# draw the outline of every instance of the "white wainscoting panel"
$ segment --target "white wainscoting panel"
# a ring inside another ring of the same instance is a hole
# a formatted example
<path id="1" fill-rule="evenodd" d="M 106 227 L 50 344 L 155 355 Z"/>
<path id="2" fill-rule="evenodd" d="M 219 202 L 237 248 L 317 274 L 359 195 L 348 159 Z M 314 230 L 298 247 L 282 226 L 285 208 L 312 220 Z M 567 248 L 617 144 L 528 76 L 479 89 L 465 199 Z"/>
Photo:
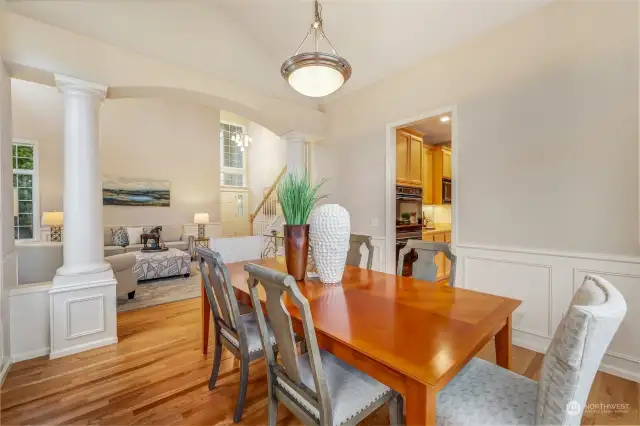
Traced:
<path id="1" fill-rule="evenodd" d="M 513 328 L 522 331 L 542 337 L 552 337 L 551 317 L 552 309 L 551 274 L 551 266 L 494 258 L 468 256 L 464 258 L 466 275 L 465 288 L 478 291 L 499 295 L 524 301 L 512 315 Z"/>
<path id="2" fill-rule="evenodd" d="M 50 348 L 50 300 L 49 291 L 51 287 L 51 283 L 22 285 L 10 291 L 11 339 L 11 353 L 13 361 L 16 362 L 49 354 Z"/>
<path id="3" fill-rule="evenodd" d="M 66 300 L 67 320 L 67 339 L 72 339 L 92 334 L 105 332 L 105 323 L 104 294 L 99 294 Z"/>
<path id="4" fill-rule="evenodd" d="M 628 308 L 628 312 L 601 365 L 602 371 L 640 382 L 640 333 L 637 328 L 640 323 L 640 258 L 634 258 L 581 253 L 538 251 L 518 248 L 490 247 L 468 244 L 460 244 L 455 247 L 458 263 L 456 286 L 518 299 L 523 302 L 514 315 L 513 320 L 514 333 L 513 340 L 514 344 L 545 353 L 558 325 L 569 306 L 572 296 L 581 284 L 586 274 L 598 275 L 612 283 L 624 295 Z"/>

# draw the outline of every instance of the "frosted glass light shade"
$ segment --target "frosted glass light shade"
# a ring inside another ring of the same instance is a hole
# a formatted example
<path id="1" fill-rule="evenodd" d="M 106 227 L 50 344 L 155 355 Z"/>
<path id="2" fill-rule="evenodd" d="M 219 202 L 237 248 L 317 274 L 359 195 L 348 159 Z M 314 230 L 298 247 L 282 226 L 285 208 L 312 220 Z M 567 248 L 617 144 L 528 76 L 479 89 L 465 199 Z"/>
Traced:
<path id="1" fill-rule="evenodd" d="M 283 63 L 281 69 L 281 73 L 293 89 L 306 96 L 313 97 L 321 97 L 329 95 L 339 89 L 351 76 L 351 67 L 345 59 L 336 55 L 318 52 L 304 53 L 292 57 Z"/>
<path id="2" fill-rule="evenodd" d="M 194 214 L 194 223 L 197 224 L 208 224 L 209 222 L 209 214 L 207 213 L 198 213 Z"/>
<path id="3" fill-rule="evenodd" d="M 63 212 L 60 212 L 54 211 L 52 212 L 44 212 L 42 218 L 42 224 L 46 226 L 58 226 L 63 225 Z"/>
<path id="4" fill-rule="evenodd" d="M 288 81 L 292 88 L 305 96 L 314 97 L 324 97 L 338 90 L 344 84 L 344 78 L 341 73 L 334 69 L 324 66 L 308 66 L 294 71 L 290 76 Z"/>

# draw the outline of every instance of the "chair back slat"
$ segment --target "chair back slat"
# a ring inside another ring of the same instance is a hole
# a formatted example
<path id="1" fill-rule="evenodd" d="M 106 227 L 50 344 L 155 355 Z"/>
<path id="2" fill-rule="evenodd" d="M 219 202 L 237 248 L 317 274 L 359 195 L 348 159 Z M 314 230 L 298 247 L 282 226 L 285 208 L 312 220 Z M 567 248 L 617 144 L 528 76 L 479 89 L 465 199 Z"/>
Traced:
<path id="1" fill-rule="evenodd" d="M 195 249 L 200 258 L 200 268 L 205 284 L 205 289 L 209 303 L 214 314 L 214 320 L 224 322 L 226 328 L 231 329 L 236 335 L 244 334 L 244 329 L 238 326 L 240 322 L 240 316 L 238 304 L 229 276 L 227 269 L 218 253 L 207 248 L 199 248 Z M 208 274 L 204 273 L 206 272 L 205 263 L 208 267 Z M 246 340 L 239 338 L 239 341 Z"/>
<path id="2" fill-rule="evenodd" d="M 456 267 L 456 257 L 451 251 L 449 243 L 430 242 L 418 240 L 409 240 L 406 246 L 399 251 L 397 266 L 397 275 L 401 275 L 405 257 L 414 249 L 419 258 L 412 265 L 413 270 L 412 277 L 417 279 L 435 282 L 437 277 L 438 268 L 434 260 L 436 255 L 441 252 L 451 261 L 449 283 L 450 287 L 455 285 Z"/>
<path id="3" fill-rule="evenodd" d="M 362 259 L 361 247 L 363 245 L 367 248 L 368 252 L 367 265 L 367 269 L 372 269 L 373 256 L 374 248 L 371 242 L 371 236 L 356 234 L 351 234 L 349 242 L 349 251 L 348 249 L 346 264 L 359 267 L 361 263 Z"/>
<path id="4" fill-rule="evenodd" d="M 332 414 L 330 397 L 322 366 L 320 354 L 308 301 L 301 293 L 295 280 L 292 276 L 254 264 L 246 264 L 245 269 L 249 274 L 249 288 L 252 301 L 255 308 L 259 324 L 260 333 L 268 365 L 270 377 L 275 377 L 279 374 L 285 374 L 288 378 L 288 385 L 296 392 L 307 400 L 313 397 L 317 402 L 313 404 L 319 411 L 321 424 L 332 424 Z M 305 340 L 315 389 L 311 389 L 302 382 L 302 378 L 298 354 L 296 350 L 294 337 L 290 314 L 285 305 L 283 296 L 292 302 L 301 314 Z M 271 346 L 267 343 L 269 338 L 267 334 L 266 320 L 258 292 L 258 284 L 262 284 L 266 297 L 265 306 L 281 358 L 282 366 L 277 365 Z"/>

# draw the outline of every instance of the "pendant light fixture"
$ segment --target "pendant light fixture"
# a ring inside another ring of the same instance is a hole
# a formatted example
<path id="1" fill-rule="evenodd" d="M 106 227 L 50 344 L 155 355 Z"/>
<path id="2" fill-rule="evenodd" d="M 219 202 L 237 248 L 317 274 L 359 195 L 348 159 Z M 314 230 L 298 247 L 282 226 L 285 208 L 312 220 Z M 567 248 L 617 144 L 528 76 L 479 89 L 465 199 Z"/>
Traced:
<path id="1" fill-rule="evenodd" d="M 343 58 L 339 56 L 331 43 L 324 33 L 321 13 L 322 7 L 317 0 L 314 0 L 314 19 L 309 31 L 293 56 L 286 60 L 281 67 L 281 74 L 293 89 L 306 96 L 313 97 L 321 97 L 326 96 L 336 91 L 350 78 L 352 71 L 350 64 Z M 315 51 L 299 53 L 304 44 L 313 33 L 315 44 Z M 332 53 L 319 52 L 319 43 L 324 38 L 331 48 Z"/>

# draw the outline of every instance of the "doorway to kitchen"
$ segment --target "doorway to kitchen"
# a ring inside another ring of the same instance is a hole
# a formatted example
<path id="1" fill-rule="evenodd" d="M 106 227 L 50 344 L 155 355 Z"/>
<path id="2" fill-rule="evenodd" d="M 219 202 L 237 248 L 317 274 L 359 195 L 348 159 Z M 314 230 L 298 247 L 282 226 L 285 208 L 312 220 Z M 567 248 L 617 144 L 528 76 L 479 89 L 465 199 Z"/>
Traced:
<path id="1" fill-rule="evenodd" d="M 385 226 L 387 258 L 386 271 L 395 274 L 397 270 L 398 251 L 411 239 L 450 243 L 452 250 L 455 254 L 456 217 L 458 202 L 455 190 L 456 186 L 458 142 L 456 136 L 457 115 L 455 105 L 396 122 L 387 125 L 386 177 L 386 222 Z M 437 281 L 446 281 L 450 273 L 450 263 L 442 253 L 435 257 L 435 262 L 438 267 Z M 408 261 L 402 265 L 402 275 L 411 275 L 411 262 L 407 256 Z"/>

